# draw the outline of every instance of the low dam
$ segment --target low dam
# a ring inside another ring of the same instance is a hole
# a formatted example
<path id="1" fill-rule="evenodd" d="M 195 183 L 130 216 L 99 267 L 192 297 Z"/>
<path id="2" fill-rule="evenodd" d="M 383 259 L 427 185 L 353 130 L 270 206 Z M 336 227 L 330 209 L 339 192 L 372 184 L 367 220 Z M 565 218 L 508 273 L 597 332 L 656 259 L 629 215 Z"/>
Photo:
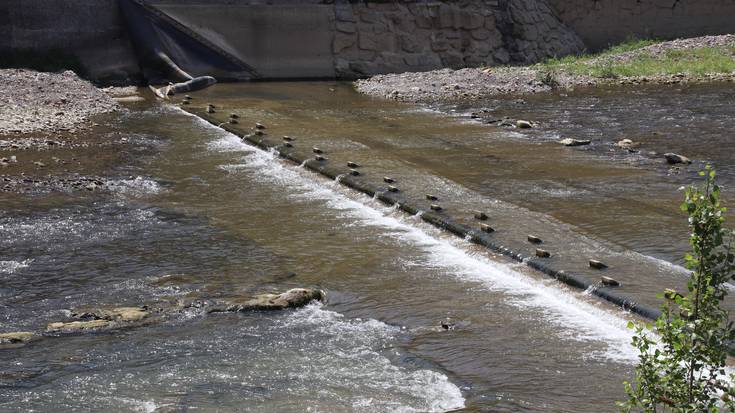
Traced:
<path id="1" fill-rule="evenodd" d="M 435 110 L 358 95 L 349 83 L 325 82 L 247 82 L 223 84 L 163 103 L 150 98 L 127 105 L 128 112 L 100 122 L 97 131 L 76 134 L 42 150 L 1 148 L 25 169 L 28 191 L 3 190 L 0 220 L 1 331 L 37 331 L 38 339 L 23 346 L 0 349 L 0 405 L 5 411 L 92 408 L 100 410 L 237 409 L 244 405 L 266 412 L 302 412 L 304 404 L 328 411 L 377 412 L 398 411 L 613 411 L 637 358 L 626 323 L 658 305 L 657 294 L 664 288 L 684 289 L 688 273 L 679 265 L 686 246 L 686 221 L 677 208 L 680 191 L 706 159 L 717 162 L 723 187 L 735 182 L 726 130 L 732 117 L 733 90 L 710 84 L 677 90 L 656 86 L 530 97 L 497 107 L 552 126 L 552 119 L 563 119 L 562 128 L 543 126 L 527 131 L 479 122 L 460 107 Z M 46 326 L 90 306 L 141 307 L 154 314 L 145 322 L 122 329 L 73 334 L 43 331 Z M 326 291 L 326 302 L 283 312 L 209 312 L 218 304 L 265 291 L 281 291 L 309 285 Z M 618 130 L 648 145 L 694 154 L 696 162 L 674 174 L 654 158 L 616 149 L 605 139 L 588 148 L 567 148 L 556 141 L 557 130 L 583 137 L 603 136 L 615 139 Z M 88 190 L 44 190 L 49 171 L 58 171 L 59 179 L 76 179 L 63 170 L 73 167 L 100 182 Z M 627 296 L 629 312 L 604 300 Z M 650 108 L 645 113 L 631 113 L 622 102 Z M 602 275 L 618 280 L 619 286 L 598 285 Z M 589 267 L 590 258 L 608 265 L 606 269 Z M 2 170 L 11 177 L 14 165 Z"/>

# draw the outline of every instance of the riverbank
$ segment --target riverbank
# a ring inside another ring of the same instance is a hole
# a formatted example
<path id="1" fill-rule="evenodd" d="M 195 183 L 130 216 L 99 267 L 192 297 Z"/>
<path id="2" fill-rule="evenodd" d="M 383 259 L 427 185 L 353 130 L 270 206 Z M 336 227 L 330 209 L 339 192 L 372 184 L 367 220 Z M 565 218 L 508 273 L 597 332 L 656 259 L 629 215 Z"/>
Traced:
<path id="1" fill-rule="evenodd" d="M 445 69 L 422 73 L 407 73 L 380 75 L 355 82 L 358 92 L 372 96 L 413 103 L 449 103 L 464 102 L 505 95 L 532 94 L 557 90 L 570 90 L 581 87 L 635 84 L 674 84 L 692 82 L 735 81 L 735 35 L 717 36 L 707 36 L 663 42 L 641 41 L 625 43 L 596 55 L 586 56 L 572 56 L 561 59 L 554 59 L 530 66 L 512 67 L 467 68 L 458 70 Z"/>
<path id="2" fill-rule="evenodd" d="M 21 69 L 1 69 L 0 80 L 3 86 L 0 90 L 0 193 L 34 193 L 45 192 L 96 191 L 120 185 L 121 179 L 130 180 L 136 177 L 121 176 L 120 168 L 132 164 L 154 149 L 154 142 L 142 136 L 134 136 L 114 131 L 114 123 L 125 110 L 116 99 L 123 95 L 122 101 L 133 103 L 144 99 L 136 94 L 136 87 L 101 89 L 70 71 L 52 73 Z"/>
<path id="3" fill-rule="evenodd" d="M 0 90 L 0 135 L 32 133 L 37 132 L 79 131 L 92 116 L 116 111 L 121 108 L 112 98 L 89 82 L 81 79 L 72 70 L 59 73 L 52 73 L 21 69 L 2 69 L 0 73 L 0 82 L 4 85 Z"/>

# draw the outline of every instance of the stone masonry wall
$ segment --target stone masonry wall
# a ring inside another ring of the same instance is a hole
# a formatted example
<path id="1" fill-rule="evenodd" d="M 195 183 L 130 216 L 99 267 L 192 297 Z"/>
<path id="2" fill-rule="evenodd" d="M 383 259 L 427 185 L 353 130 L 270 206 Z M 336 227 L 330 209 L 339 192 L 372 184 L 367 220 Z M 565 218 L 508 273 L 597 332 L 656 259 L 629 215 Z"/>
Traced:
<path id="1" fill-rule="evenodd" d="M 335 31 L 333 49 L 337 76 L 354 77 L 390 72 L 423 71 L 446 67 L 455 68 L 535 62 L 545 58 L 580 52 L 584 47 L 580 39 L 556 17 L 554 12 L 544 0 L 467 0 L 463 1 L 361 2 L 335 2 Z"/>
<path id="2" fill-rule="evenodd" d="M 558 14 L 561 20 L 571 27 L 582 39 L 589 50 L 595 51 L 631 38 L 658 38 L 666 40 L 676 38 L 735 33 L 735 0 L 548 0 Z"/>

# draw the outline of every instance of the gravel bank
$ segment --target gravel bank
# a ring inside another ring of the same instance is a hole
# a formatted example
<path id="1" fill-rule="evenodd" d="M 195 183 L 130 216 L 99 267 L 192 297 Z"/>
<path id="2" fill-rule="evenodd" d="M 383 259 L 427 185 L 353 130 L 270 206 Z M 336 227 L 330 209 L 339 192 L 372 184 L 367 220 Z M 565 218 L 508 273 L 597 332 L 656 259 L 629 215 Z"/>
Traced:
<path id="1" fill-rule="evenodd" d="M 445 69 L 421 73 L 410 73 L 379 75 L 355 82 L 358 91 L 367 95 L 401 101 L 420 103 L 451 103 L 511 94 L 527 94 L 551 91 L 552 87 L 545 77 L 545 69 L 539 66 L 516 67 L 469 68 L 457 70 Z M 735 81 L 735 73 L 724 73 L 699 76 L 682 74 L 610 79 L 606 79 L 574 74 L 561 71 L 554 75 L 554 88 L 563 89 L 571 89 L 577 87 L 615 84 L 656 83 L 667 84 L 687 82 L 716 81 Z M 674 50 L 735 45 L 735 35 L 723 35 L 674 40 L 615 55 L 604 55 L 592 60 L 593 63 L 624 62 L 645 54 L 655 57 L 663 55 L 667 50 Z"/>
<path id="2" fill-rule="evenodd" d="M 68 71 L 61 73 L 48 73 L 22 69 L 0 69 L 0 135 L 12 135 L 41 132 L 75 131 L 83 128 L 91 116 L 118 110 L 119 106 L 113 99 L 90 83 L 78 77 L 75 73 Z"/>

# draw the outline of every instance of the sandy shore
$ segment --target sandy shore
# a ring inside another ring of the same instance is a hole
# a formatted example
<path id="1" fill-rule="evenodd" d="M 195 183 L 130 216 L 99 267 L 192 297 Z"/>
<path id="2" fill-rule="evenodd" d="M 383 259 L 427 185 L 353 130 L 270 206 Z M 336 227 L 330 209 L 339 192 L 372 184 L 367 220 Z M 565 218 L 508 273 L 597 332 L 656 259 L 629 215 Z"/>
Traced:
<path id="1" fill-rule="evenodd" d="M 735 73 L 720 73 L 703 75 L 691 75 L 684 73 L 610 79 L 599 78 L 560 71 L 554 74 L 554 84 L 544 81 L 545 68 L 539 65 L 520 67 L 469 68 L 457 70 L 445 69 L 428 72 L 392 74 L 374 76 L 368 79 L 358 80 L 355 84 L 358 91 L 371 96 L 407 102 L 422 103 L 448 103 L 474 100 L 502 95 L 547 92 L 553 89 L 573 89 L 579 87 L 603 85 L 647 83 L 670 84 L 688 82 L 735 81 Z M 606 54 L 590 60 L 589 64 L 600 64 L 625 62 L 644 55 L 654 58 L 661 56 L 668 50 L 674 50 L 735 45 L 735 35 L 721 35 L 676 40 L 654 44 L 637 50 L 616 54 Z"/>

